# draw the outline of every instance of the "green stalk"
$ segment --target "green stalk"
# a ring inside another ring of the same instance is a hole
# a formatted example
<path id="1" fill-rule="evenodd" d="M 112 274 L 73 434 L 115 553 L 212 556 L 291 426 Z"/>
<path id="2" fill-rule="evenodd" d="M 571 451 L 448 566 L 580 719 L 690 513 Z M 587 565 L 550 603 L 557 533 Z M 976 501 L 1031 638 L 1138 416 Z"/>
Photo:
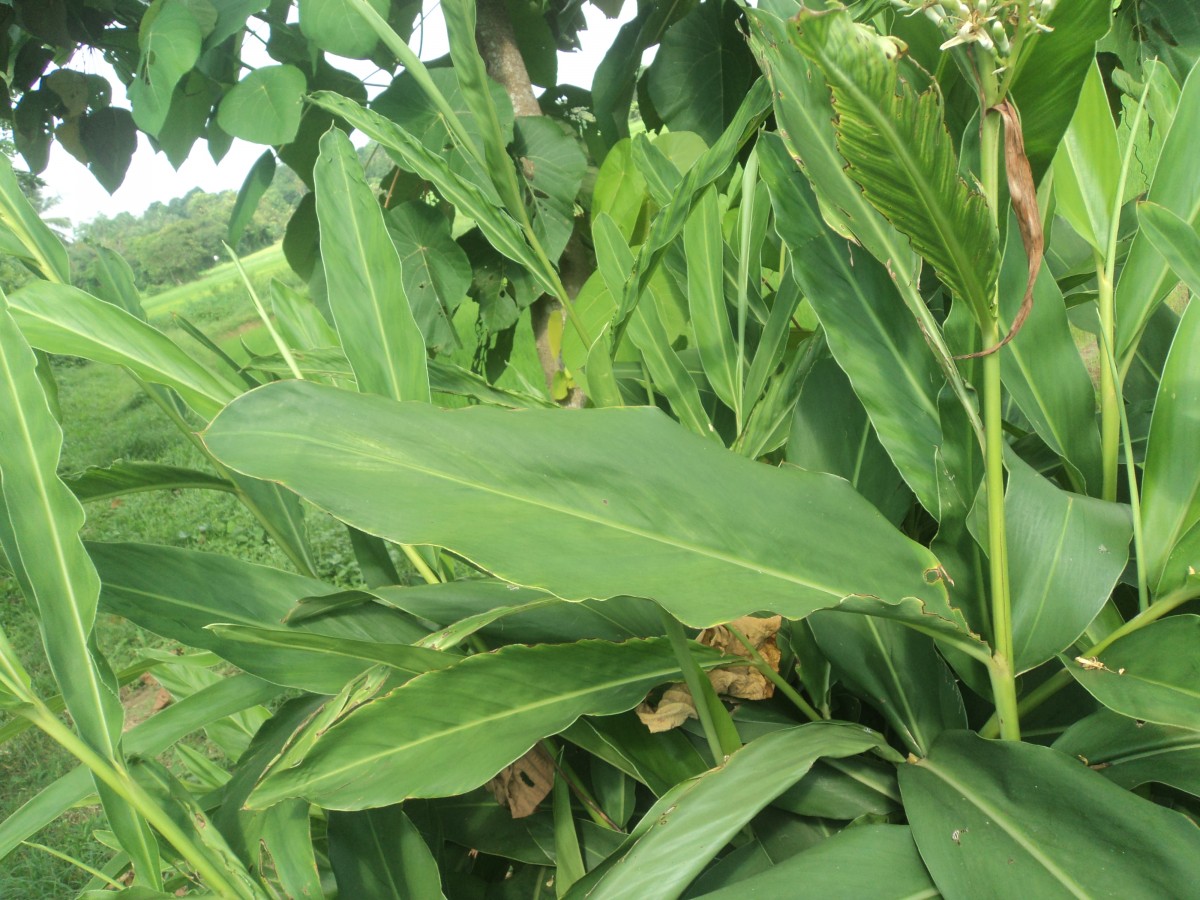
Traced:
<path id="1" fill-rule="evenodd" d="M 681 623 L 665 610 L 660 610 L 665 629 L 695 706 L 716 767 L 723 766 L 725 759 L 740 747 L 740 739 L 727 712 L 720 703 L 705 673 L 696 662 L 691 653 L 688 639 Z M 716 713 L 714 706 L 720 708 L 720 714 Z M 723 716 L 718 722 L 717 715 Z"/>
<path id="2" fill-rule="evenodd" d="M 25 846 L 42 851 L 84 871 L 101 881 L 118 890 L 123 890 L 125 886 L 99 870 L 68 854 L 43 844 L 27 840 L 20 843 Z"/>
<path id="3" fill-rule="evenodd" d="M 753 226 L 755 190 L 757 182 L 759 165 L 756 152 L 752 151 L 743 170 L 741 197 L 739 212 L 739 248 L 737 302 L 737 343 L 735 391 L 735 433 L 742 434 L 745 399 L 743 395 L 745 386 L 745 339 L 750 271 L 750 241 Z"/>
<path id="4" fill-rule="evenodd" d="M 250 297 L 259 317 L 295 379 L 304 380 L 303 376 L 289 347 L 276 329 L 242 265 L 241 260 L 230 245 L 222 241 L 223 246 L 233 262 Z"/>
<path id="5" fill-rule="evenodd" d="M 1103 364 L 1100 369 L 1101 438 L 1102 458 L 1102 500 L 1116 501 L 1120 435 L 1120 414 L 1114 368 Z M 1115 339 L 1115 294 L 1110 264 L 1097 254 L 1098 301 L 1100 325 L 1100 342 L 1102 346 L 1113 346 Z"/>
<path id="6" fill-rule="evenodd" d="M 1200 582 L 1181 587 L 1154 603 L 1134 618 L 1080 654 L 1085 657 L 1094 657 L 1101 653 L 1116 641 L 1156 621 L 1189 601 L 1200 598 Z M 1019 712 L 1026 713 L 1035 710 L 1059 691 L 1075 680 L 1064 667 L 1028 694 L 1019 704 Z M 997 716 L 993 716 L 980 731 L 982 737 L 997 737 L 1001 728 Z"/>
<path id="7" fill-rule="evenodd" d="M 128 773 L 114 765 L 95 751 L 60 720 L 35 700 L 34 708 L 23 713 L 57 743 L 78 759 L 99 779 L 130 804 L 178 851 L 214 892 L 223 897 L 254 899 L 259 895 L 249 890 L 246 886 L 228 878 L 222 864 L 213 860 L 203 846 L 197 843 Z"/>
<path id="8" fill-rule="evenodd" d="M 988 669 L 1003 739 L 1020 740 L 1020 734 L 1015 684 L 1011 600 L 1007 551 L 1004 487 L 1004 439 L 1002 409 L 1002 390 L 1000 350 L 983 357 L 985 458 L 985 479 L 988 520 L 988 551 L 992 614 L 992 641 L 994 654 Z M 999 158 L 1000 114 L 985 110 L 981 126 L 981 144 L 982 180 L 992 216 L 996 220 L 999 198 Z M 997 302 L 993 303 L 993 315 L 983 327 L 983 345 L 989 347 L 997 346 L 1001 339 Z"/>

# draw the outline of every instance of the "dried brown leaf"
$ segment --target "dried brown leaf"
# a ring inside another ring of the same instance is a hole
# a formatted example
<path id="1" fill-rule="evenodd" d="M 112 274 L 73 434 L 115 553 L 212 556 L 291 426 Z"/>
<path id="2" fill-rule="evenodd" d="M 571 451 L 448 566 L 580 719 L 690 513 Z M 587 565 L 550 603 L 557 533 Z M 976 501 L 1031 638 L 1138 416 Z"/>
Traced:
<path id="1" fill-rule="evenodd" d="M 778 672 L 781 655 L 777 645 L 776 636 L 782 624 L 782 616 L 763 618 L 745 616 L 724 625 L 706 629 L 698 635 L 698 642 L 726 653 L 748 659 L 753 655 L 732 632 L 731 627 L 741 633 L 774 671 Z M 772 698 L 775 690 L 774 684 L 757 669 L 749 666 L 735 666 L 715 669 L 709 673 L 709 678 L 718 694 L 748 700 L 760 700 Z"/>
<path id="2" fill-rule="evenodd" d="M 638 717 L 652 733 L 664 732 L 680 726 L 688 719 L 698 717 L 695 703 L 689 690 L 684 683 L 676 683 L 667 688 L 656 705 L 644 701 L 635 711 Z"/>
<path id="3" fill-rule="evenodd" d="M 501 805 L 509 809 L 514 819 L 526 817 L 533 814 L 552 789 L 555 776 L 555 764 L 549 754 L 538 744 L 516 761 L 504 769 L 488 782 L 487 786 Z"/>

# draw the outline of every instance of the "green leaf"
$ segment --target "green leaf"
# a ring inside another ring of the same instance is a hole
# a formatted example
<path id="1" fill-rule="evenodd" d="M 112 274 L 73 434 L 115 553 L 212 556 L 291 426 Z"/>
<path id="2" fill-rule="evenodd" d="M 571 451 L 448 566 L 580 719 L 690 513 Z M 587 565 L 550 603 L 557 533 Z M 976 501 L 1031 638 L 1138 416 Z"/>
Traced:
<path id="1" fill-rule="evenodd" d="M 1200 138 L 1200 73 L 1193 71 L 1186 81 L 1146 199 L 1168 210 L 1195 229 L 1200 222 L 1200 184 L 1194 176 L 1195 149 Z M 1178 283 L 1178 277 L 1146 231 L 1135 236 L 1116 287 L 1117 335 L 1114 351 L 1122 361 L 1132 353 L 1154 310 Z"/>
<path id="2" fill-rule="evenodd" d="M 868 200 L 909 239 L 955 296 L 967 300 L 980 323 L 990 319 L 999 264 L 998 235 L 983 195 L 970 188 L 960 175 L 953 142 L 944 122 L 941 95 L 934 87 L 919 95 L 909 82 L 900 78 L 897 46 L 868 27 L 856 24 L 845 11 L 815 13 L 803 9 L 793 24 L 797 46 L 822 70 L 833 91 L 839 150 L 849 164 L 849 174 L 861 186 Z"/>
<path id="3" fill-rule="evenodd" d="M 645 76 L 648 93 L 659 116 L 672 132 L 694 131 L 710 144 L 716 141 L 730 121 L 758 74 L 739 27 L 740 6 L 729 0 L 706 0 L 668 29 Z"/>
<path id="4" fill-rule="evenodd" d="M 67 285 L 35 280 L 10 297 L 11 312 L 28 341 L 37 348 L 52 353 L 77 356 L 103 363 L 124 366 L 146 381 L 172 388 L 202 416 L 211 416 L 243 389 L 211 372 L 196 362 L 168 337 L 130 313 Z"/>
<path id="5" fill-rule="evenodd" d="M 231 214 L 227 238 L 227 244 L 236 249 L 246 227 L 252 219 L 263 196 L 272 183 L 276 167 L 275 154 L 270 150 L 266 150 L 251 168 L 238 194 Z"/>
<path id="6" fill-rule="evenodd" d="M 585 641 L 567 645 L 509 646 L 491 653 L 469 657 L 448 669 L 423 675 L 348 713 L 320 736 L 299 764 L 271 770 L 249 799 L 250 806 L 265 807 L 292 796 L 301 796 L 326 808 L 352 810 L 384 806 L 413 797 L 449 796 L 474 789 L 526 752 L 537 740 L 565 729 L 581 715 L 608 715 L 633 708 L 653 686 L 678 678 L 678 666 L 665 639 L 619 643 Z M 446 766 L 447 753 L 454 755 L 455 765 Z"/>
<path id="7" fill-rule="evenodd" d="M 648 195 L 647 185 L 633 160 L 632 141 L 625 137 L 610 149 L 598 171 L 593 189 L 591 210 L 593 221 L 602 213 L 609 215 L 617 225 L 626 241 L 634 244 L 634 234 L 642 218 Z"/>
<path id="8" fill-rule="evenodd" d="M 234 137 L 254 143 L 276 145 L 288 143 L 295 137 L 300 123 L 306 80 L 302 70 L 288 64 L 260 68 L 249 73 L 226 93 L 218 108 L 216 120 L 221 129 Z"/>
<path id="9" fill-rule="evenodd" d="M 653 735 L 633 713 L 627 715 L 580 719 L 563 732 L 563 737 L 647 786 L 657 796 L 663 796 L 677 784 L 701 774 L 709 765 L 688 738 L 679 729 Z"/>
<path id="10" fill-rule="evenodd" d="M 116 252 L 106 247 L 95 246 L 96 260 L 92 271 L 98 283 L 96 296 L 124 310 L 142 321 L 147 319 L 137 287 L 134 273 L 128 262 Z"/>
<path id="11" fill-rule="evenodd" d="M 65 477 L 64 482 L 81 502 L 87 502 L 118 497 L 137 492 L 159 490 L 204 489 L 232 492 L 236 489 L 228 480 L 207 473 L 182 467 L 145 462 L 119 460 L 106 467 L 90 467 L 79 473 Z"/>
<path id="12" fill-rule="evenodd" d="M 93 752 L 119 768 L 120 746 L 124 713 L 110 669 L 94 650 L 93 631 L 101 582 L 78 534 L 85 520 L 83 507 L 57 475 L 63 433 L 51 412 L 35 372 L 36 360 L 0 294 L 0 421 L 5 422 L 0 445 L 0 546 L 27 601 L 35 607 L 45 654 L 77 731 Z M 99 778 L 95 781 L 109 820 L 143 879 L 158 878 L 159 850 L 147 825 L 125 797 Z"/>
<path id="13" fill-rule="evenodd" d="M 747 897 L 787 897 L 800 885 L 814 896 L 841 896 L 870 897 L 876 900 L 915 900 L 939 896 L 913 841 L 909 827 L 894 825 L 868 825 L 845 829 L 810 849 L 779 862 L 762 872 L 736 881 L 727 887 L 699 896 L 705 900 L 736 900 Z"/>
<path id="14" fill-rule="evenodd" d="M 321 153 L 315 172 L 318 217 L 321 223 L 321 252 L 329 288 L 329 300 L 342 344 L 353 369 L 359 390 L 403 400 L 429 400 L 429 388 L 425 344 L 403 289 L 404 282 L 400 258 L 385 225 L 383 213 L 347 135 L 333 127 L 321 140 Z"/>
<path id="15" fill-rule="evenodd" d="M 938 515 L 939 495 L 933 448 L 942 443 L 943 435 L 937 400 L 942 378 L 916 323 L 905 311 L 885 268 L 853 248 L 825 224 L 815 195 L 777 137 L 766 135 L 758 144 L 762 175 L 771 192 L 776 229 L 791 251 L 793 274 L 820 319 L 834 357 L 845 372 L 872 421 L 881 442 L 903 478 L 929 512 Z"/>
<path id="16" fill-rule="evenodd" d="M 1133 529 L 1126 507 L 1065 491 L 1041 476 L 1012 453 L 1007 458 L 1006 520 L 1012 597 L 1012 619 L 1015 671 L 1019 674 L 1045 662 L 1078 639 L 1104 606 L 1126 565 Z M 986 537 L 980 533 L 981 546 L 986 544 Z"/>
<path id="17" fill-rule="evenodd" d="M 1135 719 L 1200 731 L 1200 615 L 1176 615 L 1160 620 L 1120 638 L 1098 656 L 1101 667 L 1076 661 L 1067 665 L 1068 671 L 1082 686 L 1107 708 Z"/>
<path id="18" fill-rule="evenodd" d="M 552 792 L 555 842 L 554 840 L 556 868 L 555 875 L 555 889 L 557 898 L 565 896 L 572 885 L 584 877 L 586 871 L 580 848 L 579 837 L 572 812 L 570 788 L 560 771 L 555 777 Z"/>
<path id="19" fill-rule="evenodd" d="M 138 143 L 137 134 L 138 130 L 129 110 L 118 108 L 108 107 L 88 113 L 81 125 L 81 140 L 88 157 L 88 169 L 100 184 L 111 194 L 123 183 Z"/>
<path id="20" fill-rule="evenodd" d="M 1081 494 L 1089 484 L 1094 490 L 1101 483 L 1101 448 L 1095 412 L 1095 389 L 1074 341 L 1061 292 L 1047 266 L 1043 267 L 1035 284 L 1033 305 L 1023 326 L 1001 357 L 1002 380 L 1018 407 L 1048 447 L 1065 461 L 1072 485 Z M 1008 241 L 1000 276 L 1000 314 L 1007 323 L 1014 320 L 1023 299 L 1029 269 L 1022 241 L 1015 239 Z M 1015 223 L 1010 224 L 1009 234 L 1017 235 Z"/>
<path id="21" fill-rule="evenodd" d="M 1151 782 L 1165 784 L 1200 797 L 1200 731 L 1141 721 L 1101 709 L 1071 726 L 1053 745 L 1059 751 L 1078 758 L 1111 781 L 1129 790 Z"/>
<path id="22" fill-rule="evenodd" d="M 1200 877 L 1200 833 L 1188 819 L 1127 792 L 1056 750 L 1012 741 L 987 741 L 965 732 L 948 732 L 940 738 L 927 758 L 899 768 L 900 787 L 913 836 L 939 890 L 948 897 L 1005 897 L 1016 883 L 1028 897 L 1167 896 Z"/>
<path id="23" fill-rule="evenodd" d="M 178 171 L 190 154 L 196 140 L 205 135 L 211 111 L 221 93 L 219 84 L 207 75 L 194 69 L 183 77 L 175 87 L 167 117 L 156 137 L 157 143 L 173 167 Z"/>
<path id="24" fill-rule="evenodd" d="M 1061 0 L 1042 21 L 1054 31 L 1035 35 L 1029 55 L 1024 55 L 1010 89 L 1021 116 L 1024 143 L 1036 184 L 1049 168 L 1079 101 L 1080 91 L 1095 58 L 1096 44 L 1110 29 L 1113 5 L 1110 0 Z"/>
<path id="25" fill-rule="evenodd" d="M 137 76 L 128 89 L 134 120 L 139 129 L 156 136 L 166 120 L 175 87 L 199 59 L 203 34 L 199 23 L 183 0 L 158 0 L 143 18 L 138 37 L 140 52 Z"/>
<path id="26" fill-rule="evenodd" d="M 677 897 L 731 838 L 776 796 L 804 776 L 819 757 L 849 757 L 877 746 L 882 739 L 871 730 L 842 723 L 822 722 L 790 728 L 757 739 L 730 756 L 725 765 L 677 786 L 654 805 L 644 816 L 619 851 L 576 886 L 573 896 L 593 898 Z"/>
<path id="27" fill-rule="evenodd" d="M 340 346 L 337 333 L 324 318 L 316 305 L 304 294 L 295 290 L 277 279 L 271 281 L 271 309 L 280 331 L 291 349 L 300 351 Z"/>
<path id="28" fill-rule="evenodd" d="M 1088 70 L 1078 105 L 1054 162 L 1055 212 L 1067 220 L 1075 231 L 1103 256 L 1107 253 L 1121 171 L 1121 163 L 1116 127 L 1098 66 L 1094 63 Z"/>
<path id="29" fill-rule="evenodd" d="M 365 898 L 405 900 L 442 898 L 441 879 L 435 859 L 421 834 L 399 806 L 353 812 L 329 812 L 328 820 L 329 854 L 340 894 Z"/>
<path id="30" fill-rule="evenodd" d="M 103 582 L 100 602 L 105 610 L 122 616 L 147 629 L 194 647 L 209 649 L 250 672 L 271 680 L 322 693 L 336 693 L 346 682 L 375 663 L 377 659 L 327 653 L 336 640 L 404 645 L 418 639 L 426 633 L 392 610 L 374 606 L 358 608 L 341 615 L 326 615 L 288 628 L 281 622 L 300 599 L 334 592 L 329 586 L 309 578 L 219 555 L 151 545 L 94 543 L 88 546 Z M 303 642 L 303 635 L 325 636 L 335 640 L 316 649 L 291 644 L 226 640 L 206 626 L 219 623 L 276 629 Z M 411 657 L 434 659 L 414 648 Z"/>
<path id="31" fill-rule="evenodd" d="M 701 195 L 684 227 L 684 246 L 687 257 L 687 292 L 691 324 L 696 336 L 696 345 L 710 384 L 717 395 L 726 405 L 740 413 L 741 402 L 742 374 L 737 371 L 737 355 L 724 294 L 724 246 L 716 188 L 709 188 Z"/>
<path id="32" fill-rule="evenodd" d="M 44 278 L 66 284 L 70 281 L 69 262 L 66 247 L 41 219 L 21 190 L 9 159 L 6 155 L 0 154 L 0 224 L 13 240 L 5 240 L 4 252 L 15 255 L 33 267 Z"/>
<path id="33" fill-rule="evenodd" d="M 1197 524 L 1200 520 L 1200 472 L 1183 448 L 1196 446 L 1200 438 L 1200 424 L 1195 413 L 1200 406 L 1200 375 L 1195 364 L 1200 355 L 1200 304 L 1190 303 L 1180 322 L 1163 370 L 1149 432 L 1142 490 L 1142 519 L 1147 580 L 1157 596 L 1177 587 L 1187 579 L 1190 566 L 1196 566 L 1200 542 Z"/>
<path id="34" fill-rule="evenodd" d="M 554 410 L 528 410 L 513 414 L 481 408 L 445 412 L 420 404 L 403 404 L 306 383 L 283 382 L 256 390 L 231 404 L 205 434 L 209 448 L 232 468 L 280 482 L 361 529 L 401 543 L 427 543 L 452 548 L 506 580 L 546 589 L 568 599 L 628 595 L 652 597 L 688 624 L 702 628 L 763 608 L 797 619 L 856 595 L 884 609 L 910 598 L 934 618 L 962 621 L 946 604 L 943 586 L 928 574 L 938 566 L 933 556 L 895 531 L 843 480 L 820 474 L 772 468 L 735 457 L 686 433 L 655 409 L 590 410 L 565 416 Z M 670 510 L 670 515 L 647 516 L 645 510 Z M 390 503 L 376 502 L 385 490 Z M 330 433 L 331 420 L 343 425 Z"/>
<path id="35" fill-rule="evenodd" d="M 530 208 L 534 230 L 547 255 L 552 259 L 559 259 L 574 229 L 575 199 L 587 169 L 587 161 L 577 141 L 563 130 L 562 126 L 551 117 L 520 117 L 515 127 L 514 153 L 517 157 Z"/>
<path id="36" fill-rule="evenodd" d="M 400 258 L 405 292 L 427 346 L 433 351 L 457 349 L 462 345 L 453 324 L 453 316 L 471 286 L 472 272 L 470 262 L 465 252 L 452 238 L 450 222 L 442 212 L 422 201 L 412 201 L 390 209 L 386 215 L 386 224 Z"/>
<path id="37" fill-rule="evenodd" d="M 890 521 L 898 524 L 908 513 L 912 503 L 912 495 L 905 487 L 902 479 L 877 437 L 865 410 L 845 374 L 833 359 L 825 358 L 815 364 L 804 379 L 792 422 L 792 428 L 786 451 L 788 462 L 808 470 L 825 472 L 845 478 Z"/>
<path id="38" fill-rule="evenodd" d="M 320 49 L 332 54 L 353 59 L 365 59 L 370 57 L 379 40 L 374 28 L 360 16 L 353 5 L 345 0 L 299 0 L 299 22 L 302 33 Z M 382 17 L 388 14 L 389 0 L 366 0 Z"/>
<path id="39" fill-rule="evenodd" d="M 931 638 L 913 631 L 901 623 L 867 616 L 852 616 L 831 611 L 816 614 L 809 620 L 818 645 L 831 664 L 839 680 L 878 710 L 912 752 L 926 754 L 938 735 L 948 730 L 967 727 L 966 713 L 953 673 L 938 654 Z"/>

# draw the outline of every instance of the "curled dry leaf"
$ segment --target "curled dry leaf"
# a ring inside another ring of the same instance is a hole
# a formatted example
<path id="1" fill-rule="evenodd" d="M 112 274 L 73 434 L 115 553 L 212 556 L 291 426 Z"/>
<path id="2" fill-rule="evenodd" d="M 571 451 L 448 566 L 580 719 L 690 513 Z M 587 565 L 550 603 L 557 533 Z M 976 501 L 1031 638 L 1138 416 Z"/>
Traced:
<path id="1" fill-rule="evenodd" d="M 752 654 L 730 629 L 736 629 L 774 670 L 778 673 L 781 655 L 777 645 L 776 636 L 782 624 L 782 616 L 763 618 L 747 616 L 723 625 L 705 629 L 697 637 L 698 642 L 727 654 L 750 659 Z M 696 706 L 690 692 L 684 683 L 669 686 L 656 705 L 644 701 L 635 712 L 651 732 L 661 732 L 681 726 L 688 718 L 697 718 Z M 774 696 L 774 684 L 755 667 L 743 665 L 712 669 L 707 675 L 718 694 L 745 700 L 763 700 Z"/>
<path id="2" fill-rule="evenodd" d="M 539 743 L 516 761 L 505 768 L 488 782 L 487 786 L 501 805 L 509 809 L 514 819 L 526 817 L 533 814 L 542 800 L 549 794 L 553 786 L 555 775 L 555 763 Z"/>

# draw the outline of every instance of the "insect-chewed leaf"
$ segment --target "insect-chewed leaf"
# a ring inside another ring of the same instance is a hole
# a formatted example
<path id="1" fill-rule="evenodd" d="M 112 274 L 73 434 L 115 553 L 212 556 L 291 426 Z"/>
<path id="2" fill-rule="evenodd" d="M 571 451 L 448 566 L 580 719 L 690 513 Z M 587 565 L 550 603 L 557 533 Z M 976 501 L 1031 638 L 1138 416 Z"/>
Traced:
<path id="1" fill-rule="evenodd" d="M 961 179 L 951 136 L 945 126 L 941 96 L 935 88 L 919 93 L 900 73 L 897 44 L 854 22 L 846 10 L 819 12 L 803 10 L 791 26 L 794 42 L 821 70 L 832 88 L 839 149 L 850 165 L 850 176 L 860 184 L 871 203 L 912 241 L 913 247 L 934 266 L 940 278 L 956 296 L 967 299 L 980 321 L 991 316 L 991 304 L 999 268 L 998 232 L 990 217 L 986 199 Z"/>

